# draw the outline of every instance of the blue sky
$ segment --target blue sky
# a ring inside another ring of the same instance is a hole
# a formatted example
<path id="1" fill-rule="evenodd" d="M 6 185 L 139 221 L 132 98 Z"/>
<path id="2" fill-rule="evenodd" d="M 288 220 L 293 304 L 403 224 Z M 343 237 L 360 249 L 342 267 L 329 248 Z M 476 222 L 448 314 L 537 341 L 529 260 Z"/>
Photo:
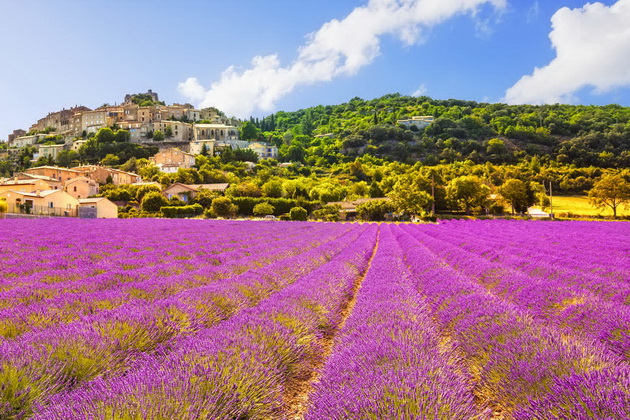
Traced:
<path id="1" fill-rule="evenodd" d="M 453 98 L 488 102 L 605 104 L 616 103 L 630 107 L 630 0 L 604 1 L 588 5 L 586 1 L 463 0 L 306 0 L 160 1 L 4 0 L 0 6 L 3 23 L 0 27 L 0 140 L 15 128 L 27 128 L 47 113 L 79 104 L 94 108 L 104 103 L 121 102 L 124 95 L 154 89 L 166 103 L 189 102 L 197 106 L 216 106 L 230 114 L 242 117 L 266 115 L 276 110 L 293 110 L 321 104 L 338 104 L 357 96 L 368 99 L 389 93 L 424 94 L 437 99 Z"/>

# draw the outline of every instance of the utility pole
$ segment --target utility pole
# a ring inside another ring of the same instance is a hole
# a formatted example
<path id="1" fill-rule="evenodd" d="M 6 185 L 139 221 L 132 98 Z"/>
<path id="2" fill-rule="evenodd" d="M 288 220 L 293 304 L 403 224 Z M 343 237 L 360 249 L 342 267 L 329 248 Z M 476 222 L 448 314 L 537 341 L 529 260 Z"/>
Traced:
<path id="1" fill-rule="evenodd" d="M 552 186 L 552 182 L 550 179 L 549 183 L 550 201 L 550 217 L 553 221 L 554 218 L 553 209 L 553 199 Z"/>

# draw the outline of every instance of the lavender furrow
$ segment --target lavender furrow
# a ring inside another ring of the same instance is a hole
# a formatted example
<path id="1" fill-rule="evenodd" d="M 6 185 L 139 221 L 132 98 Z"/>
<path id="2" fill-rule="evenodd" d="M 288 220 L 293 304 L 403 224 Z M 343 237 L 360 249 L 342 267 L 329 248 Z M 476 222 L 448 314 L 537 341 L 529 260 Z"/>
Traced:
<path id="1" fill-rule="evenodd" d="M 6 410 L 28 412 L 33 403 L 61 391 L 72 388 L 101 375 L 114 376 L 128 371 L 144 353 L 160 350 L 168 351 L 171 342 L 178 336 L 194 334 L 198 330 L 228 319 L 243 309 L 258 304 L 260 300 L 285 287 L 304 275 L 320 266 L 354 242 L 363 229 L 355 229 L 340 238 L 305 253 L 279 261 L 268 267 L 252 270 L 234 278 L 183 293 L 177 296 L 155 302 L 125 306 L 90 317 L 84 322 L 76 322 L 41 331 L 25 334 L 16 340 L 0 344 L 0 362 L 8 372 L 13 372 L 21 377 L 20 383 L 4 382 L 0 385 L 16 388 L 4 395 L 8 399 L 2 402 Z M 21 398 L 16 399 L 14 394 L 21 394 Z"/>
<path id="2" fill-rule="evenodd" d="M 298 238 L 277 243 L 275 247 L 268 240 L 249 249 L 250 255 L 246 256 L 241 252 L 236 255 L 232 252 L 227 255 L 217 255 L 217 265 L 196 266 L 182 274 L 168 275 L 155 274 L 150 267 L 134 271 L 143 273 L 147 280 L 121 282 L 121 273 L 106 273 L 92 278 L 88 276 L 81 283 L 89 286 L 87 291 L 77 292 L 78 286 L 76 282 L 72 284 L 72 289 L 68 291 L 60 288 L 60 295 L 34 303 L 30 302 L 12 306 L 0 311 L 0 336 L 7 338 L 14 338 L 32 329 L 45 329 L 60 323 L 73 322 L 104 310 L 111 310 L 127 304 L 148 303 L 215 282 L 233 275 L 240 274 L 250 269 L 270 264 L 280 256 L 284 258 L 304 252 L 325 240 L 329 240 L 344 231 L 337 229 L 332 229 L 316 241 L 306 236 Z M 101 289 L 99 284 L 109 284 L 107 288 Z M 37 291 L 37 283 L 31 288 Z"/>
<path id="3" fill-rule="evenodd" d="M 628 366 L 618 357 L 609 353 L 598 343 L 585 340 L 572 340 L 528 316 L 513 305 L 507 303 L 490 294 L 479 284 L 455 271 L 425 247 L 423 243 L 401 229 L 397 236 L 407 262 L 417 281 L 417 288 L 426 298 L 430 305 L 434 318 L 459 344 L 460 351 L 465 355 L 468 367 L 476 383 L 474 391 L 479 400 L 507 418 L 513 418 L 512 413 L 530 409 L 538 401 L 550 397 L 558 385 L 569 379 L 583 378 L 585 390 L 582 394 L 569 391 L 573 399 L 570 403 L 575 407 L 582 405 L 618 407 L 614 418 L 629 418 L 630 406 L 619 406 L 617 388 L 627 377 Z M 607 399 L 595 402 L 590 395 L 605 395 Z M 596 382 L 585 380 L 596 375 L 601 372 Z M 626 402 L 630 395 L 622 395 Z"/>
<path id="4" fill-rule="evenodd" d="M 23 284 L 30 284 L 41 278 L 49 280 L 49 272 L 81 278 L 84 273 L 78 265 L 85 264 L 98 270 L 110 270 L 118 266 L 111 263 L 110 258 L 123 256 L 131 261 L 136 260 L 144 264 L 167 263 L 178 260 L 177 250 L 189 246 L 193 247 L 203 240 L 209 245 L 200 256 L 220 252 L 225 252 L 241 248 L 244 236 L 239 237 L 211 222 L 201 225 L 196 221 L 189 223 L 184 222 L 176 224 L 171 221 L 151 221 L 151 235 L 146 235 L 148 222 L 138 225 L 130 225 L 123 220 L 113 220 L 94 228 L 90 222 L 76 221 L 70 224 L 62 219 L 52 226 L 41 221 L 31 221 L 27 226 L 17 220 L 1 227 L 0 242 L 6 248 L 21 251 L 10 255 L 3 260 L 2 269 L 3 276 L 0 280 L 0 290 L 7 290 Z M 23 237 L 23 232 L 35 228 L 41 235 L 34 237 L 28 235 Z M 32 253 L 36 258 L 29 259 L 28 263 L 24 265 L 24 253 Z M 261 239 L 265 238 L 268 229 L 260 228 Z M 210 230 L 213 226 L 222 228 L 221 233 Z M 188 240 L 183 242 L 180 235 L 186 235 Z M 192 254 L 192 250 L 186 250 L 187 257 Z M 128 225 L 134 229 L 128 230 Z"/>
<path id="5" fill-rule="evenodd" d="M 440 334 L 430 317 L 426 305 L 416 292 L 409 272 L 401 258 L 401 251 L 389 228 L 384 225 L 381 229 L 379 248 L 360 290 L 353 310 L 335 341 L 332 353 L 323 370 L 311 399 L 311 406 L 304 419 L 465 419 L 482 418 L 475 405 L 470 378 L 464 372 L 464 367 L 449 343 L 441 340 Z"/>
<path id="6" fill-rule="evenodd" d="M 528 276 L 501 264 L 491 262 L 468 251 L 463 250 L 439 239 L 427 236 L 422 233 L 418 237 L 421 242 L 456 270 L 485 287 L 492 294 L 514 305 L 537 319 L 548 321 L 566 333 L 589 337 L 602 342 L 612 351 L 630 360 L 630 308 L 620 303 L 611 303 L 588 291 L 559 279 L 548 279 Z M 407 232 L 418 235 L 421 230 L 405 227 Z M 604 318 L 599 317 L 603 313 L 608 315 Z"/>
<path id="7" fill-rule="evenodd" d="M 578 251 L 572 248 L 564 253 L 555 247 L 551 253 L 547 243 L 522 240 L 516 244 L 501 235 L 505 233 L 505 224 L 472 231 L 456 229 L 454 225 L 448 224 L 444 228 L 449 229 L 450 235 L 435 235 L 432 230 L 427 229 L 425 233 L 495 262 L 512 267 L 533 276 L 566 280 L 612 301 L 623 302 L 630 298 L 630 272 L 626 267 L 629 249 L 624 250 L 625 240 L 616 242 L 608 237 L 605 242 L 598 233 L 589 238 L 582 237 L 580 243 L 582 249 Z M 556 235 L 556 241 L 561 237 L 563 242 L 568 242 L 561 233 L 566 222 L 553 224 L 536 222 L 530 222 L 529 227 L 536 230 L 526 235 L 521 231 L 521 236 L 530 239 L 547 233 Z M 596 265 L 593 256 L 595 250 L 603 243 L 609 242 L 616 244 L 608 246 L 604 263 L 606 268 L 595 269 Z M 626 224 L 618 224 L 620 230 L 624 231 Z M 472 242 L 468 241 L 472 237 L 476 239 Z"/>
<path id="8" fill-rule="evenodd" d="M 288 403 L 285 398 L 290 394 L 292 384 L 308 374 L 309 361 L 317 356 L 320 349 L 319 338 L 338 324 L 341 318 L 341 309 L 352 293 L 355 279 L 365 270 L 374 246 L 377 228 L 372 226 L 351 246 L 345 246 L 342 252 L 330 261 L 254 308 L 248 309 L 226 322 L 178 341 L 167 357 L 147 358 L 139 369 L 124 377 L 108 381 L 94 380 L 89 387 L 56 396 L 48 407 L 42 407 L 35 418 L 48 419 L 119 418 L 167 418 L 190 419 L 280 418 Z"/>
<path id="9" fill-rule="evenodd" d="M 526 270 L 530 265 L 534 274 L 536 266 L 541 263 L 549 267 L 558 266 L 566 267 L 576 274 L 589 277 L 597 276 L 609 281 L 630 282 L 630 268 L 625 264 L 630 248 L 627 244 L 628 230 L 626 223 L 609 223 L 567 222 L 557 223 L 510 221 L 482 221 L 472 224 L 463 224 L 456 222 L 445 223 L 440 229 L 446 228 L 452 234 L 445 236 L 434 229 L 427 229 L 426 233 L 477 253 L 487 254 L 487 258 L 502 262 L 506 259 L 513 259 Z M 489 247 L 482 246 L 484 241 L 490 243 Z"/>
<path id="10" fill-rule="evenodd" d="M 150 253 L 139 249 L 137 242 L 130 252 L 111 253 L 102 247 L 94 248 L 87 247 L 86 251 L 98 249 L 102 253 L 108 254 L 105 261 L 91 261 L 82 268 L 70 268 L 58 261 L 53 262 L 54 267 L 38 264 L 38 273 L 11 279 L 11 284 L 18 287 L 6 288 L 0 292 L 0 307 L 9 307 L 16 303 L 29 304 L 33 302 L 45 302 L 63 293 L 72 293 L 93 291 L 100 292 L 115 287 L 120 283 L 141 283 L 157 275 L 164 276 L 176 274 L 183 269 L 191 275 L 195 275 L 201 268 L 237 260 L 269 247 L 269 238 L 263 233 L 259 235 L 252 235 L 252 240 L 235 249 L 229 251 L 222 247 L 210 246 L 200 251 L 199 245 L 208 243 L 202 235 L 189 246 L 170 246 L 166 251 L 157 249 L 143 241 L 145 248 L 151 248 Z M 280 237 L 280 243 L 293 240 L 298 233 L 295 228 Z M 7 266 L 2 269 L 4 276 L 11 267 Z M 169 258 L 164 257 L 165 252 L 169 254 Z"/>

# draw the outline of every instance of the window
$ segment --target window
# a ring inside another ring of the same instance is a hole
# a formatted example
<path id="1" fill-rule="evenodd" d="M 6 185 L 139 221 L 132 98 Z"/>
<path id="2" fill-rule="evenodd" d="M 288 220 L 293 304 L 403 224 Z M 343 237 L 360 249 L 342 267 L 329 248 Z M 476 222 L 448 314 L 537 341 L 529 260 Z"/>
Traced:
<path id="1" fill-rule="evenodd" d="M 77 188 L 75 185 L 74 187 L 74 192 L 78 191 L 77 190 Z"/>
<path id="2" fill-rule="evenodd" d="M 53 208 L 54 206 L 53 207 L 53 202 L 48 202 L 48 206 L 49 208 Z"/>

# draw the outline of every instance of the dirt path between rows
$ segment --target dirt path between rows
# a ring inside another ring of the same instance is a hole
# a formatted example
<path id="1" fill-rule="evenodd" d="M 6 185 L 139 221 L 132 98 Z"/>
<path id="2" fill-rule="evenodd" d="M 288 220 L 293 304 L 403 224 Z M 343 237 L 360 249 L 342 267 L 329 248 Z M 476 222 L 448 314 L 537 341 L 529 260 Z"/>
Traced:
<path id="1" fill-rule="evenodd" d="M 338 332 L 342 330 L 356 303 L 358 293 L 365 278 L 371 267 L 379 246 L 380 230 L 377 233 L 375 245 L 365 270 L 355 281 L 350 298 L 343 304 L 341 312 L 341 320 L 335 329 L 321 339 L 320 344 L 322 350 L 318 355 L 316 360 L 311 361 L 311 369 L 310 376 L 296 386 L 292 387 L 293 391 L 289 397 L 287 403 L 288 407 L 285 419 L 290 420 L 302 420 L 308 408 L 309 398 L 314 389 L 315 384 L 319 383 L 321 376 L 321 371 L 332 352 Z"/>

